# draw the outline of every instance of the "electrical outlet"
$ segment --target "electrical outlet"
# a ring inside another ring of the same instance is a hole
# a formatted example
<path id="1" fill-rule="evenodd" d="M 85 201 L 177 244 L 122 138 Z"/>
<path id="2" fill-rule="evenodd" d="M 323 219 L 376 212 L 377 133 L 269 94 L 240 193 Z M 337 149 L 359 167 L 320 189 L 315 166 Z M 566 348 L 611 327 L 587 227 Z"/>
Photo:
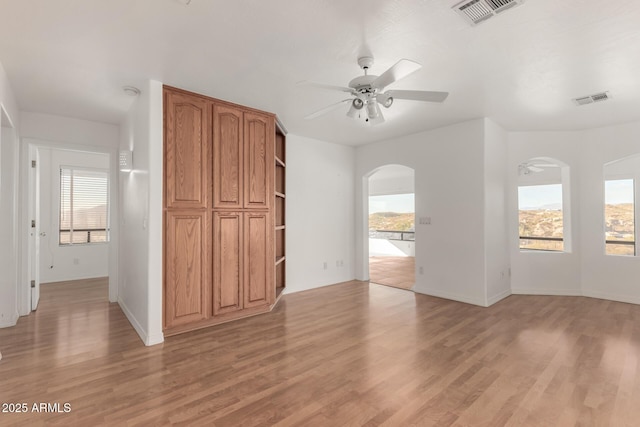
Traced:
<path id="1" fill-rule="evenodd" d="M 74 258 L 73 260 L 73 264 L 75 265 L 79 265 L 79 260 L 78 258 Z"/>
<path id="2" fill-rule="evenodd" d="M 424 269 L 421 265 L 419 268 L 419 274 L 422 275 L 424 274 Z"/>
<path id="3" fill-rule="evenodd" d="M 323 264 L 323 269 L 326 270 L 327 270 L 328 266 L 328 265 L 327 261 L 324 261 Z"/>
<path id="4" fill-rule="evenodd" d="M 419 224 L 428 225 L 432 224 L 431 223 L 431 217 L 420 217 L 419 220 Z"/>

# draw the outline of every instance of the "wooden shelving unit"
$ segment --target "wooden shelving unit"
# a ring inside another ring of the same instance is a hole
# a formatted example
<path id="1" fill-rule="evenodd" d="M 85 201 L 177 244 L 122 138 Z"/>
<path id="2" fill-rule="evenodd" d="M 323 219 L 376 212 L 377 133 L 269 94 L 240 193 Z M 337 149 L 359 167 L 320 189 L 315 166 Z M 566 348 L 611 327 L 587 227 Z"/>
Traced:
<path id="1" fill-rule="evenodd" d="M 286 181 L 286 160 L 285 156 L 286 142 L 285 133 L 276 125 L 275 148 L 275 168 L 274 177 L 275 183 L 274 187 L 275 209 L 274 219 L 275 239 L 275 279 L 276 299 L 281 295 L 286 285 L 285 268 L 286 262 L 285 240 L 286 234 L 285 215 L 286 201 L 285 203 L 286 193 L 285 183 Z"/>

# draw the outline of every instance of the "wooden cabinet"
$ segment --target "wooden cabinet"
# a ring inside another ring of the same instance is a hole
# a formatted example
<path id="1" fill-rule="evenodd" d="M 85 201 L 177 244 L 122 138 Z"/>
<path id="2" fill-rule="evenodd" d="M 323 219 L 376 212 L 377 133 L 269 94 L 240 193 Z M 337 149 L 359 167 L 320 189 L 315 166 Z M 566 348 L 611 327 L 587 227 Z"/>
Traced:
<path id="1" fill-rule="evenodd" d="M 274 121 L 272 117 L 224 105 L 213 105 L 213 209 L 270 209 L 273 187 L 273 169 L 272 164 L 274 145 Z"/>
<path id="2" fill-rule="evenodd" d="M 244 208 L 270 209 L 273 191 L 273 165 L 275 129 L 274 120 L 262 115 L 251 113 L 245 113 L 244 120 L 245 148 L 244 175 L 245 179 L 244 192 Z"/>
<path id="3" fill-rule="evenodd" d="M 273 260 L 274 247 L 271 235 L 272 226 L 269 213 L 265 212 L 244 213 L 244 258 L 245 262 L 244 275 L 244 307 L 246 308 L 269 305 L 273 303 L 275 299 Z"/>
<path id="4" fill-rule="evenodd" d="M 243 113 L 241 109 L 223 105 L 214 105 L 213 110 L 213 209 L 228 208 L 241 209 L 243 205 L 242 198 L 244 194 L 243 184 L 245 175 L 243 171 L 244 157 L 244 130 Z"/>
<path id="5" fill-rule="evenodd" d="M 262 112 L 169 87 L 164 88 L 165 113 L 164 226 L 164 333 L 170 335 L 268 311 L 276 301 L 274 258 L 276 250 L 284 256 L 284 247 L 276 241 L 275 221 L 282 221 L 284 208 L 274 201 L 275 173 L 275 115 Z"/>
<path id="6" fill-rule="evenodd" d="M 198 213 L 178 212 L 170 212 L 166 213 L 165 250 L 165 327 L 170 328 L 199 321 L 206 318 L 207 312 L 208 289 L 206 285 L 208 281 L 207 267 L 209 258 L 207 247 L 207 213 L 203 211 Z"/>
<path id="7" fill-rule="evenodd" d="M 214 212 L 214 222 L 213 231 L 214 235 L 213 252 L 213 316 L 237 311 L 243 309 L 243 253 L 242 249 L 243 243 L 242 227 L 243 228 L 242 212 Z"/>
<path id="8" fill-rule="evenodd" d="M 209 103 L 203 98 L 172 92 L 165 92 L 165 99 L 165 165 L 165 198 L 166 206 L 172 208 L 207 208 L 208 178 L 209 121 Z"/>

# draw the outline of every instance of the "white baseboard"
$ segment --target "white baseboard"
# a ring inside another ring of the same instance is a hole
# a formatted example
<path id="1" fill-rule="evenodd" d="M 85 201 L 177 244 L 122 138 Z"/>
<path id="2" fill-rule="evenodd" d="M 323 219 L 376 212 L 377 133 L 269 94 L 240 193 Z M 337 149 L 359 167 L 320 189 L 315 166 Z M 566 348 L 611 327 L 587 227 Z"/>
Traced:
<path id="1" fill-rule="evenodd" d="M 164 337 L 162 333 L 159 334 L 149 335 L 126 305 L 121 299 L 118 299 L 118 303 L 121 309 L 145 345 L 146 346 L 150 346 L 162 343 L 164 341 Z"/>
<path id="2" fill-rule="evenodd" d="M 570 289 L 549 289 L 527 288 L 512 288 L 511 293 L 515 295 L 538 295 L 561 296 L 583 296 L 582 290 Z"/>
<path id="3" fill-rule="evenodd" d="M 415 284 L 412 290 L 415 291 L 414 292 L 427 295 L 456 301 L 465 303 L 485 307 L 486 305 L 484 300 L 478 299 L 447 292 L 430 288 L 422 288 Z"/>
<path id="4" fill-rule="evenodd" d="M 640 297 L 636 296 L 624 296 L 597 291 L 591 290 L 583 290 L 582 294 L 586 297 L 596 298 L 601 299 L 640 305 Z"/>
<path id="5" fill-rule="evenodd" d="M 6 328 L 15 326 L 19 317 L 19 315 L 16 311 L 10 318 L 2 322 L 0 322 L 0 328 Z"/>
<path id="6" fill-rule="evenodd" d="M 511 295 L 512 295 L 512 293 L 510 289 L 508 289 L 504 291 L 491 297 L 487 297 L 487 306 L 490 306 L 494 304 Z"/>
<path id="7" fill-rule="evenodd" d="M 147 340 L 145 343 L 146 346 L 151 346 L 163 343 L 164 341 L 164 336 L 163 332 L 158 334 L 154 334 L 148 335 Z"/>

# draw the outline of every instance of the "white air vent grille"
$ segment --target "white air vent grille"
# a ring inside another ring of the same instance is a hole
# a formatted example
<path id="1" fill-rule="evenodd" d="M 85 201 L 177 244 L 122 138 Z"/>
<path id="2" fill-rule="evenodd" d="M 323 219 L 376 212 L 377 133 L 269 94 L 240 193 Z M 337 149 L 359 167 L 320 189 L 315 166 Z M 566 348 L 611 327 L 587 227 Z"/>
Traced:
<path id="1" fill-rule="evenodd" d="M 576 98 L 575 97 L 574 101 L 578 106 L 590 104 L 597 102 L 605 101 L 610 99 L 611 97 L 610 93 L 608 91 L 582 97 Z"/>
<path id="2" fill-rule="evenodd" d="M 522 4 L 526 0 L 465 0 L 460 3 L 456 4 L 453 8 L 456 12 L 464 17 L 467 21 L 473 25 L 477 24 L 492 17 L 501 12 L 515 6 Z"/>

